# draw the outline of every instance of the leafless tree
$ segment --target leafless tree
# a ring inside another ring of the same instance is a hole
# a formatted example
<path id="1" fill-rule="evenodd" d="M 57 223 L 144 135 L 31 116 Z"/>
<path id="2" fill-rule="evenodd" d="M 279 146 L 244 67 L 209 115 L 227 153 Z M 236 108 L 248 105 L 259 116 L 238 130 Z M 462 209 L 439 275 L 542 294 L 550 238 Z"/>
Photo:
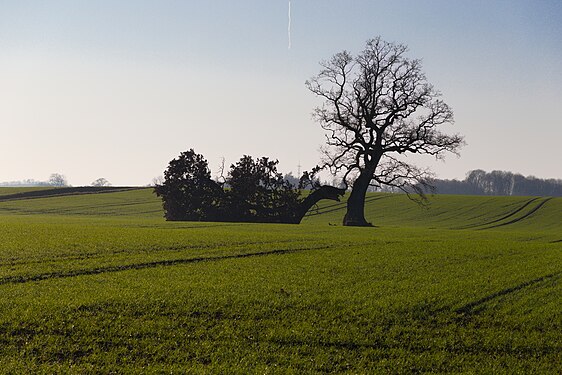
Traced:
<path id="1" fill-rule="evenodd" d="M 111 184 L 107 179 L 103 178 L 99 178 L 97 179 L 91 183 L 91 186 L 98 187 L 106 187 L 111 186 Z"/>
<path id="2" fill-rule="evenodd" d="M 147 185 L 153 187 L 154 187 L 162 185 L 164 182 L 164 176 L 160 175 L 158 176 L 157 176 L 152 179 L 150 184 Z"/>
<path id="3" fill-rule="evenodd" d="M 221 161 L 219 166 L 219 170 L 217 175 L 216 180 L 219 184 L 224 185 L 226 181 L 225 172 L 225 165 L 226 161 L 225 157 L 221 157 Z"/>
<path id="4" fill-rule="evenodd" d="M 55 173 L 54 173 L 50 175 L 48 182 L 48 184 L 57 187 L 61 187 L 68 186 L 68 183 L 65 176 L 61 174 Z"/>
<path id="5" fill-rule="evenodd" d="M 462 136 L 445 134 L 439 130 L 439 126 L 453 123 L 453 111 L 441 98 L 441 94 L 428 82 L 422 69 L 420 60 L 407 58 L 407 46 L 387 42 L 378 37 L 368 41 L 364 50 L 355 56 L 346 51 L 338 53 L 329 60 L 321 63 L 322 68 L 319 74 L 306 82 L 308 89 L 324 100 L 323 106 L 315 108 L 313 116 L 326 132 L 327 146 L 323 149 L 324 157 L 323 167 L 329 168 L 332 173 L 342 173 L 345 184 L 353 184 L 347 204 L 347 212 L 344 219 L 344 225 L 370 226 L 364 216 L 365 195 L 370 184 L 391 186 L 408 193 L 417 193 L 419 198 L 424 199 L 424 189 L 430 186 L 427 181 L 431 174 L 429 170 L 420 168 L 405 161 L 403 154 L 429 154 L 441 159 L 446 152 L 456 153 L 464 143 Z"/>

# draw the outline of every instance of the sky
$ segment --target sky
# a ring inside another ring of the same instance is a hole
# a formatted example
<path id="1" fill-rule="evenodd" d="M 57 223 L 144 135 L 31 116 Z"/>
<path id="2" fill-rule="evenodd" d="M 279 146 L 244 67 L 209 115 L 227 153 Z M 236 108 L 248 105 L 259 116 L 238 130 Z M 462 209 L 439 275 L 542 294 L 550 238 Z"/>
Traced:
<path id="1" fill-rule="evenodd" d="M 244 155 L 267 156 L 279 160 L 279 169 L 285 173 L 309 169 L 318 163 L 325 134 L 310 114 L 321 101 L 306 89 L 304 82 L 320 71 L 319 63 L 344 49 L 357 54 L 369 39 L 379 35 L 386 41 L 403 43 L 409 47 L 408 57 L 422 59 L 426 76 L 455 112 L 455 124 L 442 130 L 464 134 L 467 143 L 459 158 L 450 154 L 444 162 L 426 158 L 411 159 L 434 170 L 438 177 L 463 179 L 470 169 L 503 170 L 545 178 L 562 178 L 562 2 L 558 0 L 408 0 L 291 0 L 290 37 L 288 0 L 0 0 L 0 182 L 28 179 L 47 180 L 52 173 L 64 174 L 73 186 L 87 185 L 102 176 L 115 185 L 147 185 L 164 171 L 169 161 L 191 147 L 206 157 L 215 175 L 223 157 L 228 166 Z"/>

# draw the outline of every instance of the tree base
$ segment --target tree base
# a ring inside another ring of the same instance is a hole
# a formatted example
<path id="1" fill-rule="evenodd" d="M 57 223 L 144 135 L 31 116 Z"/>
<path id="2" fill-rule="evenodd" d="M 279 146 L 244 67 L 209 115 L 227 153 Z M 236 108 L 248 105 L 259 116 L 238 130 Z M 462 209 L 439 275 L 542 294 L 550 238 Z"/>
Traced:
<path id="1" fill-rule="evenodd" d="M 346 215 L 345 216 L 343 222 L 344 227 L 345 226 L 350 226 L 369 227 L 373 227 L 373 224 L 372 224 L 368 222 L 363 218 L 358 218 L 360 219 L 355 218 L 351 218 Z"/>

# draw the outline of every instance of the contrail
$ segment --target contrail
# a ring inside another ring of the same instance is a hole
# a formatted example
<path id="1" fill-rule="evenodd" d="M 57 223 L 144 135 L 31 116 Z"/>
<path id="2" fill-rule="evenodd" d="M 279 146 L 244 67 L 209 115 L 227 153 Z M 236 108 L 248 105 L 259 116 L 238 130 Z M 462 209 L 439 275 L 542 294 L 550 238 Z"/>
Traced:
<path id="1" fill-rule="evenodd" d="M 291 47 L 291 1 L 289 0 L 288 3 L 288 48 L 290 51 Z"/>

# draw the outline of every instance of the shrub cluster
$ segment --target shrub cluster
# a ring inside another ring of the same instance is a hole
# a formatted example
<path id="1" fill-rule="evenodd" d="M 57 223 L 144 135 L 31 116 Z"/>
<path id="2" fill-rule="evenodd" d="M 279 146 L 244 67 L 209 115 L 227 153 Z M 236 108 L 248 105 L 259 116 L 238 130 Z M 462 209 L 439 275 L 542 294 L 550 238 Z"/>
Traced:
<path id="1" fill-rule="evenodd" d="M 219 182 L 212 179 L 207 160 L 201 155 L 191 149 L 180 154 L 178 158 L 172 160 L 164 173 L 164 182 L 155 187 L 155 193 L 162 198 L 166 220 L 209 221 L 279 222 L 292 222 L 301 201 L 298 187 L 294 186 L 277 171 L 278 162 L 265 157 L 254 159 L 250 156 L 245 155 L 235 164 L 231 165 L 225 181 Z"/>

